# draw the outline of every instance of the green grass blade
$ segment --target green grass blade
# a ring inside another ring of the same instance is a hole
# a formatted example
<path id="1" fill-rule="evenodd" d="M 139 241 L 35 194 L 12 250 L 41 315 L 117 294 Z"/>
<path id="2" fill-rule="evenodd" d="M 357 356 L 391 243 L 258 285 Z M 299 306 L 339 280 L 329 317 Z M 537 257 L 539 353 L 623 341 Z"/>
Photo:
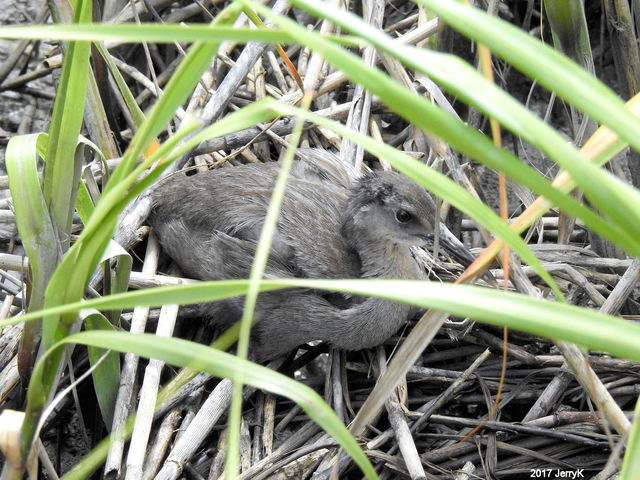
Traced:
<path id="1" fill-rule="evenodd" d="M 636 402 L 634 413 L 634 419 L 627 443 L 621 473 L 620 480 L 634 480 L 640 477 L 640 462 L 638 462 L 637 457 L 640 447 L 640 396 Z"/>
<path id="2" fill-rule="evenodd" d="M 129 280 L 132 267 L 132 256 L 113 240 L 110 240 L 100 260 L 100 264 L 105 264 L 110 273 L 110 294 L 116 294 L 128 291 Z M 110 310 L 109 316 L 114 325 L 120 325 L 119 320 L 122 309 Z M 111 267 L 111 260 L 115 261 L 115 265 L 113 269 Z"/>
<path id="3" fill-rule="evenodd" d="M 309 387 L 275 371 L 203 345 L 176 338 L 164 338 L 149 334 L 132 335 L 124 332 L 92 331 L 74 334 L 66 338 L 53 348 L 60 349 L 69 344 L 84 344 L 105 349 L 112 349 L 122 352 L 132 352 L 138 355 L 162 360 L 167 363 L 184 367 L 196 365 L 202 370 L 219 377 L 233 378 L 237 370 L 242 370 L 245 381 L 251 385 L 291 399 L 300 405 L 306 413 L 333 437 L 350 455 L 366 476 L 371 479 L 377 478 L 375 470 L 358 444 L 330 407 L 324 402 L 320 396 Z M 41 376 L 46 356 L 34 368 L 34 377 Z M 42 393 L 35 392 L 34 396 Z"/>
<path id="4" fill-rule="evenodd" d="M 593 58 L 589 42 L 587 24 L 583 3 L 579 0 L 571 0 L 559 2 L 556 1 L 544 0 L 544 7 L 548 21 L 551 27 L 555 45 L 577 63 L 582 64 L 583 57 L 593 62 Z"/>
<path id="5" fill-rule="evenodd" d="M 605 351 L 622 358 L 640 361 L 640 326 L 617 317 L 605 315 L 586 309 L 562 303 L 532 298 L 525 295 L 472 286 L 432 282 L 404 280 L 335 280 L 281 279 L 261 281 L 261 291 L 298 287 L 345 292 L 360 295 L 372 296 L 428 308 L 445 311 L 461 317 L 469 317 L 489 324 L 505 326 L 547 338 L 571 342 L 596 350 Z M 213 301 L 245 294 L 249 280 L 229 280 L 202 282 L 186 285 L 146 289 L 62 305 L 39 312 L 31 312 L 19 318 L 0 322 L 0 327 L 19 321 L 31 321 L 47 314 L 79 311 L 86 308 L 105 309 L 120 308 L 132 308 L 139 305 L 154 307 L 168 303 L 183 305 Z"/>
<path id="6" fill-rule="evenodd" d="M 640 121 L 627 110 L 618 96 L 602 83 L 568 58 L 508 23 L 452 0 L 416 0 L 422 5 L 433 10 L 446 22 L 466 35 L 486 45 L 494 52 L 583 112 L 614 131 L 635 149 L 640 151 L 640 137 L 636 134 L 640 129 Z M 640 211 L 636 208 L 640 201 L 640 192 L 623 181 L 592 165 L 583 162 L 582 168 L 571 168 L 569 172 L 593 204 L 627 232 L 630 238 L 640 238 Z"/>
<path id="7" fill-rule="evenodd" d="M 31 134 L 22 136 L 13 136 L 8 143 L 6 153 L 6 165 L 13 204 L 16 216 L 16 223 L 21 240 L 29 259 L 32 276 L 30 309 L 40 310 L 44 304 L 44 295 L 47 284 L 55 268 L 58 255 L 58 249 L 57 238 L 41 188 L 37 167 L 38 159 L 38 151 L 46 150 L 48 139 L 47 134 Z"/>
<path id="8" fill-rule="evenodd" d="M 76 202 L 76 209 L 83 223 L 86 224 L 94 210 L 93 202 L 90 194 L 84 182 L 80 182 L 78 189 L 78 194 Z"/>
<path id="9" fill-rule="evenodd" d="M 92 374 L 92 379 L 102 417 L 106 428 L 110 429 L 113 422 L 113 414 L 115 407 L 116 399 L 120 381 L 120 361 L 119 354 L 115 352 L 108 352 L 108 349 L 92 346 L 88 346 L 89 359 L 92 366 L 101 359 L 102 356 L 106 354 L 106 358 L 102 359 L 100 364 L 95 368 Z M 114 328 L 104 315 L 95 310 L 87 310 L 82 312 L 80 316 L 83 320 L 87 331 L 97 331 L 98 333 L 108 331 L 114 331 Z"/>
<path id="10" fill-rule="evenodd" d="M 266 29 L 238 28 L 228 25 L 218 25 L 208 26 L 200 24 L 169 24 L 143 23 L 141 24 L 117 24 L 62 25 L 8 26 L 0 28 L 0 38 L 15 39 L 50 39 L 74 41 L 91 41 L 95 42 L 113 40 L 121 42 L 139 43 L 143 39 L 148 42 L 162 43 L 185 42 L 205 42 L 212 44 L 228 41 L 244 42 L 255 41 L 267 43 L 292 43 L 292 39 L 286 31 L 277 29 Z"/>
<path id="11" fill-rule="evenodd" d="M 341 70 L 354 81 L 363 85 L 378 96 L 394 110 L 423 129 L 443 137 L 455 147 L 489 163 L 501 156 L 509 166 L 519 164 L 519 168 L 527 168 L 505 151 L 495 147 L 490 140 L 433 105 L 422 97 L 414 94 L 391 79 L 378 70 L 368 67 L 357 57 L 340 47 L 329 42 L 321 36 L 308 31 L 286 17 L 272 14 L 269 10 L 252 2 L 251 6 L 272 19 L 275 24 L 287 29 L 298 41 L 323 54 L 328 61 Z M 549 284 L 557 295 L 562 298 L 560 291 L 549 274 L 544 271 L 535 257 L 514 233 L 495 225 L 500 236 L 516 250 Z M 560 197 L 567 203 L 569 199 L 551 187 L 548 181 L 533 171 L 529 176 L 520 176 L 528 183 L 537 180 L 544 190 L 555 198 Z M 434 190 L 432 184 L 424 184 L 436 194 L 450 201 L 468 214 L 470 206 L 456 200 L 445 190 Z M 397 156 L 395 151 L 375 141 L 371 147 L 374 152 L 384 151 L 390 156 Z M 407 163 L 404 173 L 413 178 L 419 168 L 419 162 Z M 421 169 L 422 177 L 433 176 L 427 169 Z M 348 130 L 342 130 L 341 134 L 348 136 Z M 456 189 L 457 195 L 463 195 L 460 189 Z M 485 210 L 485 219 L 490 214 Z"/>
<path id="12" fill-rule="evenodd" d="M 435 12 L 446 23 L 469 37 L 486 45 L 494 53 L 507 61 L 542 85 L 602 124 L 607 126 L 617 133 L 635 149 L 640 151 L 640 139 L 636 133 L 640 128 L 640 121 L 625 109 L 622 101 L 613 91 L 568 58 L 514 26 L 474 8 L 470 8 L 457 0 L 417 0 L 418 3 Z"/>
<path id="13" fill-rule="evenodd" d="M 280 168 L 273 190 L 261 231 L 250 273 L 250 282 L 246 297 L 243 315 L 241 319 L 237 350 L 237 356 L 241 359 L 246 359 L 248 354 L 250 330 L 259 293 L 260 281 L 264 274 L 271 248 L 272 239 L 276 228 L 278 216 L 283 202 L 287 180 L 294 159 L 295 151 L 300 139 L 304 123 L 303 119 L 297 119 L 292 132 L 288 139 L 288 146 L 283 159 L 279 162 Z M 225 469 L 225 475 L 231 478 L 236 478 L 239 466 L 240 446 L 240 429 L 242 409 L 242 394 L 244 375 L 242 370 L 236 370 L 229 420 Z M 307 110 L 312 98 L 309 94 L 303 98 L 303 110 Z"/>
<path id="14" fill-rule="evenodd" d="M 43 180 L 43 190 L 46 202 L 50 209 L 61 247 L 63 253 L 69 246 L 71 225 L 75 202 L 77 183 L 80 176 L 80 159 L 76 155 L 78 139 L 83 119 L 89 62 L 90 42 L 69 42 L 65 51 L 60 79 L 53 110 Z M 84 0 L 77 3 L 74 15 L 74 23 L 87 23 L 91 21 L 91 1 Z"/>
<path id="15" fill-rule="evenodd" d="M 136 126 L 138 126 L 142 124 L 145 118 L 144 113 L 137 103 L 135 98 L 120 71 L 113 60 L 111 55 L 101 42 L 95 42 L 94 44 L 98 50 L 107 65 L 112 76 L 117 86 L 131 116 Z"/>
<path id="16" fill-rule="evenodd" d="M 28 256 L 30 269 L 28 306 L 24 309 L 30 311 L 39 310 L 44 307 L 46 287 L 55 269 L 59 257 L 57 236 L 42 191 L 37 166 L 39 157 L 45 156 L 48 137 L 45 133 L 11 137 L 8 143 L 5 158 L 10 190 L 16 217 L 16 225 L 24 248 Z M 35 361 L 42 333 L 42 322 L 34 322 L 25 325 L 18 355 L 18 368 L 21 376 L 26 379 Z"/>
<path id="17" fill-rule="evenodd" d="M 103 201 L 111 189 L 117 187 L 124 177 L 128 175 L 139 154 L 170 119 L 174 110 L 182 103 L 216 51 L 218 44 L 213 45 L 195 45 L 183 61 L 167 86 L 164 94 L 159 100 L 143 127 L 137 133 L 121 164 L 114 172 L 103 193 Z M 108 221 L 102 216 L 93 224 L 98 228 L 92 229 L 90 223 L 72 250 L 65 257 L 54 275 L 47 291 L 47 299 L 49 306 L 81 298 L 87 281 L 114 230 L 119 212 L 112 212 Z M 45 347 L 61 337 L 64 332 L 58 332 L 45 338 Z M 226 11 L 219 16 L 226 22 L 235 17 Z M 97 231 L 100 233 L 87 241 L 87 236 Z M 65 324 L 69 324 L 73 319 L 65 319 Z M 126 191 L 128 185 L 120 186 Z M 119 195 L 118 202 L 123 198 Z"/>
<path id="18" fill-rule="evenodd" d="M 163 93 L 154 106 L 147 118 L 134 137 L 121 163 L 113 173 L 105 192 L 117 185 L 125 176 L 129 174 L 138 158 L 172 118 L 176 110 L 185 100 L 191 92 L 217 52 L 221 39 L 212 43 L 198 42 L 193 45 L 168 82 Z M 241 11 L 241 5 L 233 4 L 220 13 L 209 28 L 213 29 L 217 26 L 231 24 Z"/>
<path id="19" fill-rule="evenodd" d="M 218 47 L 218 43 L 211 45 L 199 44 L 195 45 L 180 65 L 146 121 L 136 134 L 120 165 L 116 169 L 103 192 L 102 201 L 119 186 L 121 181 L 130 173 L 139 156 L 170 119 L 175 108 L 182 103 L 209 64 Z M 45 306 L 55 306 L 81 299 L 88 281 L 115 228 L 119 212 L 107 211 L 105 216 L 109 219 L 103 223 L 97 223 L 96 218 L 101 208 L 98 204 L 89 224 L 74 246 L 67 253 L 52 276 L 45 293 Z M 77 314 L 66 314 L 61 317 L 56 315 L 47 316 L 43 320 L 44 326 L 42 344 L 45 349 L 68 335 L 71 326 L 77 319 Z M 24 454 L 30 449 L 39 416 L 46 403 L 41 403 L 28 403 L 21 439 Z M 49 389 L 54 383 L 60 357 L 53 354 L 41 378 L 42 384 L 36 388 Z M 242 7 L 232 5 L 219 14 L 218 21 L 224 23 L 231 23 Z M 122 206 L 122 196 L 111 200 L 114 205 Z M 132 185 L 124 185 L 125 193 Z M 86 238 L 93 234 L 89 242 Z M 76 133 L 74 141 L 78 138 Z"/>
<path id="20" fill-rule="evenodd" d="M 361 37 L 378 48 L 397 58 L 405 65 L 428 76 L 448 90 L 453 95 L 471 105 L 486 115 L 496 119 L 504 126 L 550 156 L 562 167 L 569 171 L 581 187 L 588 192 L 600 190 L 599 183 L 609 185 L 607 191 L 599 196 L 600 201 L 594 204 L 604 211 L 612 213 L 611 191 L 619 191 L 621 182 L 615 176 L 587 162 L 577 149 L 568 143 L 559 133 L 532 114 L 518 102 L 487 80 L 473 68 L 458 58 L 414 47 L 402 45 L 383 32 L 377 30 L 349 12 L 337 9 L 328 10 L 319 2 L 312 0 L 294 0 L 294 4 L 316 15 L 326 18 Z M 589 228 L 615 242 L 631 254 L 640 255 L 640 236 L 632 232 L 639 222 L 631 218 L 623 205 L 619 205 L 619 211 L 615 218 L 616 222 L 613 226 L 596 213 L 567 197 L 561 200 L 559 195 L 549 196 L 552 188 L 548 184 L 543 187 L 545 194 L 541 189 L 542 181 L 535 178 L 538 174 L 514 158 L 491 155 L 489 159 L 477 159 L 495 169 L 503 171 L 511 178 L 554 201 L 566 213 L 583 220 Z M 640 201 L 639 192 L 634 192 L 631 202 Z M 436 132 L 455 146 L 452 140 L 440 132 Z M 465 134 L 460 130 L 457 135 Z M 626 185 L 625 192 L 630 189 Z"/>
<path id="21" fill-rule="evenodd" d="M 70 326 L 77 318 L 73 310 L 67 310 L 60 305 L 79 302 L 89 277 L 93 272 L 105 249 L 115 228 L 121 210 L 137 195 L 152 182 L 169 163 L 161 162 L 143 181 L 138 181 L 139 174 L 156 160 L 153 156 L 127 176 L 125 180 L 103 194 L 82 233 L 76 242 L 63 258 L 46 290 L 46 305 L 50 308 L 43 322 L 53 324 L 63 315 L 57 329 L 50 329 L 47 341 L 51 343 L 64 338 Z M 272 118 L 275 114 L 260 104 L 253 104 L 228 116 L 211 128 L 216 130 L 220 136 L 239 129 L 255 125 L 256 119 Z M 31 437 L 37 423 L 37 418 L 44 404 L 28 404 L 25 425 L 22 438 L 25 451 L 29 448 Z M 56 369 L 54 360 L 47 367 L 44 386 L 52 385 Z M 185 131 L 181 130 L 179 135 L 187 135 L 197 124 L 185 123 Z M 111 309 L 117 310 L 126 306 L 116 304 Z M 169 148 L 175 145 L 175 140 L 169 142 Z M 240 290 L 236 295 L 245 293 L 246 285 L 244 290 Z M 43 388 L 42 384 L 33 388 Z"/>

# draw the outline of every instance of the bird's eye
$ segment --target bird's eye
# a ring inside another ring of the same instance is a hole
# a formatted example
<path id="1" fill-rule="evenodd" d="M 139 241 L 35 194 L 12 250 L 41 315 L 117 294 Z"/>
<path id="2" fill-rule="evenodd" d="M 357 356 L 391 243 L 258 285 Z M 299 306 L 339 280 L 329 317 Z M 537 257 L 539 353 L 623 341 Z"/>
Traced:
<path id="1" fill-rule="evenodd" d="M 412 214 L 404 209 L 397 210 L 395 216 L 397 221 L 401 223 L 405 223 L 409 222 L 412 218 Z"/>

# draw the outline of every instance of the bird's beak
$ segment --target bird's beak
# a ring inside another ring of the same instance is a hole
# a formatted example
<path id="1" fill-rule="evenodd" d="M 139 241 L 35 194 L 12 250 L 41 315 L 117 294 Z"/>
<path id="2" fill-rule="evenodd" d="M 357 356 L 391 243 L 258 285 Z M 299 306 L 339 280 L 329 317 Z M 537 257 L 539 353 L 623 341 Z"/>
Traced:
<path id="1" fill-rule="evenodd" d="M 467 267 L 477 259 L 464 245 L 458 238 L 454 236 L 446 226 L 442 223 L 440 223 L 439 242 L 445 252 L 453 259 L 465 267 Z"/>
<path id="2" fill-rule="evenodd" d="M 464 245 L 458 238 L 454 236 L 446 226 L 442 223 L 440 223 L 439 242 L 443 249 L 450 257 L 458 262 L 466 268 L 472 264 L 477 259 Z M 497 282 L 495 278 L 488 269 L 481 277 L 491 285 L 497 286 Z"/>

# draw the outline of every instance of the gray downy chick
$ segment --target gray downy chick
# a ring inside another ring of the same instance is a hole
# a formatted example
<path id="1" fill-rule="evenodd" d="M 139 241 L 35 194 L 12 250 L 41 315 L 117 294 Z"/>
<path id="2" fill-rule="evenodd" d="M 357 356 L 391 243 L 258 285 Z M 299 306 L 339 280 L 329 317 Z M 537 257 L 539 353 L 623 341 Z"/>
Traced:
<path id="1" fill-rule="evenodd" d="M 424 270 L 415 260 L 410 250 L 411 246 L 433 246 L 435 202 L 422 187 L 397 172 L 379 172 L 360 176 L 336 157 L 311 151 L 292 167 L 264 278 L 294 277 L 332 279 L 356 278 L 425 279 Z M 204 280 L 248 278 L 256 247 L 279 167 L 278 163 L 262 163 L 207 171 L 191 176 L 173 176 L 153 192 L 154 207 L 149 220 L 163 248 L 187 276 Z M 255 311 L 256 322 L 252 330 L 251 356 L 259 362 L 272 359 L 312 340 L 323 340 L 340 349 L 355 350 L 379 345 L 396 332 L 407 320 L 413 309 L 408 305 L 375 298 L 358 298 L 305 289 L 260 294 Z M 242 316 L 243 298 L 205 304 L 206 314 L 219 324 L 230 325 Z M 438 223 L 443 250 L 462 263 L 469 264 L 474 258 L 443 224 Z"/>

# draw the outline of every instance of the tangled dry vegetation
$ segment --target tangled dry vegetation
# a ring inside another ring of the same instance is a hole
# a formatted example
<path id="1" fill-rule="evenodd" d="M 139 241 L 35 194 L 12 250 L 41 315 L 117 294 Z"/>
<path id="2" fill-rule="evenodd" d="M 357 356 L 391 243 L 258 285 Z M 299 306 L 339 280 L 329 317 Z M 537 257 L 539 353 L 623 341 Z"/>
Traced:
<path id="1" fill-rule="evenodd" d="M 623 442 L 617 430 L 604 420 L 584 389 L 590 373 L 578 381 L 554 342 L 512 331 L 505 346 L 501 329 L 450 317 L 374 421 L 358 439 L 382 478 L 541 478 L 550 470 L 606 480 L 618 471 Z M 150 436 L 136 430 L 131 441 L 115 443 L 95 478 L 178 478 L 221 478 L 226 450 L 225 417 L 231 393 L 231 382 L 198 374 L 154 414 Z M 362 474 L 336 444 L 290 400 L 247 387 L 241 425 L 241 479 L 292 478 L 361 478 Z M 551 213 L 530 230 L 527 238 L 535 254 L 554 277 L 571 303 L 637 320 L 639 262 L 621 257 L 571 219 Z M 455 154 L 396 115 L 339 72 L 324 65 L 313 112 L 348 124 L 451 174 L 496 207 L 496 175 Z M 360 352 L 338 352 L 321 345 L 302 347 L 297 355 L 272 366 L 319 391 L 346 425 L 356 416 L 410 325 L 379 348 Z M 272 46 L 226 44 L 184 110 L 197 112 L 205 102 L 210 119 L 269 95 L 278 98 L 295 95 L 298 87 Z M 4 115 L 0 123 L 3 140 L 16 134 L 44 130 L 59 62 L 59 51 L 34 42 L 25 42 L 24 48 L 2 63 L 9 76 L 0 79 L 3 103 L 21 102 L 21 115 Z M 51 465 L 43 461 L 42 478 L 51 478 L 51 469 L 64 474 L 112 428 L 103 422 L 89 381 L 77 385 L 77 395 L 66 395 L 49 416 L 40 434 Z M 294 122 L 284 119 L 202 143 L 184 167 L 206 169 L 279 159 Z M 371 23 L 410 44 L 430 43 L 437 32 L 438 47 L 474 61 L 474 46 L 406 0 L 352 4 L 352 10 L 371 12 Z M 149 108 L 182 57 L 181 45 L 109 45 L 113 57 L 143 109 Z M 132 289 L 180 282 L 144 224 L 149 204 L 142 197 L 124 215 L 116 240 L 135 257 L 130 283 Z M 27 269 L 7 194 L 0 204 L 1 319 L 17 314 L 23 307 Z M 122 375 L 124 403 L 115 408 L 124 419 L 133 410 L 151 416 L 157 388 L 177 374 L 174 367 L 126 355 Z M 168 308 L 122 312 L 121 326 L 210 343 L 213 333 L 192 308 Z M 567 109 L 516 71 L 495 60 L 497 83 L 573 139 L 574 131 Z M 131 120 L 117 102 L 97 56 L 95 70 L 112 136 L 107 164 L 93 163 L 82 175 L 88 186 L 99 190 L 105 167 L 113 168 L 132 135 Z M 151 0 L 121 9 L 112 21 L 207 22 L 219 8 L 218 2 Z M 588 363 L 627 418 L 638 395 L 639 365 L 591 351 Z M 488 130 L 487 120 L 470 108 L 442 94 L 430 80 L 407 71 L 398 62 L 365 48 L 362 55 L 417 91 L 430 96 L 478 129 Z M 0 341 L 0 397 L 2 407 L 20 409 L 25 397 L 17 361 L 22 324 L 4 328 Z M 611 42 L 599 1 L 585 3 L 597 74 L 627 98 L 623 83 L 616 78 Z M 497 2 L 497 14 L 536 36 L 549 35 L 537 2 Z M 330 150 L 350 158 L 364 153 L 328 130 L 309 124 L 303 134 L 301 146 Z M 481 248 L 484 243 L 475 223 L 443 205 L 452 229 L 471 247 Z M 549 293 L 530 268 L 513 266 L 509 288 L 545 296 Z M 542 155 L 518 139 L 506 137 L 507 147 L 550 177 L 556 173 Z M 78 348 L 71 355 L 58 389 L 66 388 L 88 369 L 87 350 Z M 295 44 L 284 49 L 302 77 L 318 58 Z M 435 265 L 428 259 L 432 277 L 451 282 L 462 270 L 443 258 Z M 310 28 L 327 28 L 319 21 L 279 0 L 275 7 Z M 528 192 L 510 185 L 510 215 L 516 216 L 534 197 Z M 469 438 L 465 437 L 488 416 L 500 384 L 503 346 L 507 353 L 507 367 L 497 411 Z M 624 157 L 614 167 L 629 179 L 635 175 Z M 388 168 L 373 157 L 363 155 L 366 168 Z M 105 285 L 96 280 L 88 294 L 100 295 Z M 28 12 L 32 18 L 47 19 L 45 8 Z M 492 272 L 502 285 L 503 271 L 495 267 Z M 444 148 L 445 155 L 427 154 L 435 148 Z M 0 188 L 7 189 L 7 177 L 0 177 Z M 76 218 L 73 231 L 83 228 Z M 177 111 L 176 124 L 186 112 Z"/>

